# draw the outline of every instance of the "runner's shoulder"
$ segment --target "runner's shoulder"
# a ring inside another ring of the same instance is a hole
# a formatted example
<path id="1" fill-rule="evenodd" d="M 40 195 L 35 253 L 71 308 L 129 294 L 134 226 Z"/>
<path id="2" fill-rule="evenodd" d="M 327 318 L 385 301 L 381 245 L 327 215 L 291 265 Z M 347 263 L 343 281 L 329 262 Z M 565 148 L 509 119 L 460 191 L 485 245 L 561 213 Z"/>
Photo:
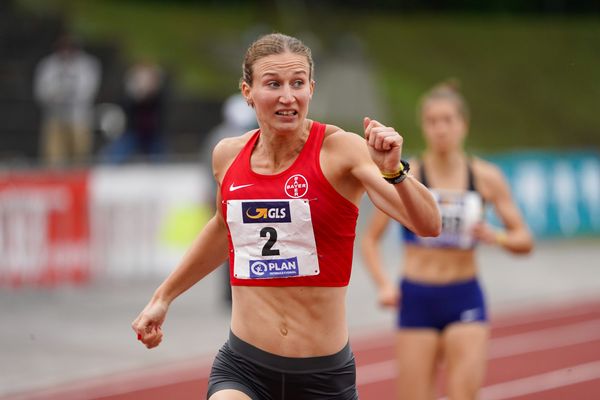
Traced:
<path id="1" fill-rule="evenodd" d="M 485 198 L 491 198 L 501 191 L 506 191 L 508 184 L 502 170 L 496 165 L 488 161 L 478 157 L 472 157 L 472 166 L 477 188 Z"/>
<path id="2" fill-rule="evenodd" d="M 213 156 L 212 154 L 213 161 L 212 163 L 215 174 L 219 171 L 224 171 L 228 167 L 257 130 L 252 130 L 238 136 L 228 137 L 223 139 L 218 142 L 213 151 Z"/>
<path id="3" fill-rule="evenodd" d="M 328 147 L 332 147 L 339 150 L 342 149 L 349 149 L 353 148 L 357 145 L 364 145 L 364 138 L 361 136 L 352 132 L 347 131 L 337 126 L 328 124 L 326 126 L 324 137 L 324 145 Z"/>
<path id="4" fill-rule="evenodd" d="M 249 140 L 256 131 L 257 130 L 252 130 L 238 136 L 229 137 L 221 139 L 214 148 L 213 153 L 213 158 L 215 161 L 220 160 L 225 160 L 229 158 L 234 158 L 239 153 Z"/>
<path id="5" fill-rule="evenodd" d="M 472 165 L 473 171 L 477 178 L 485 182 L 492 182 L 500 180 L 501 182 L 504 178 L 502 172 L 498 166 L 484 159 L 477 157 L 472 157 Z"/>

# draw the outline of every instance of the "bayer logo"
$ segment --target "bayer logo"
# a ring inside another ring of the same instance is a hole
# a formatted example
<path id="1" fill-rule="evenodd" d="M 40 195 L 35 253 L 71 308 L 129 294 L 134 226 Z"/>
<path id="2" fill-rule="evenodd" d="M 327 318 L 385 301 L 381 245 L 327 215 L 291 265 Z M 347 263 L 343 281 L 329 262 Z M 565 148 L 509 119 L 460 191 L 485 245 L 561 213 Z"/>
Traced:
<path id="1" fill-rule="evenodd" d="M 299 198 L 305 196 L 308 190 L 308 181 L 304 176 L 300 174 L 296 174 L 288 178 L 284 186 L 284 189 L 287 195 L 292 198 Z"/>
<path id="2" fill-rule="evenodd" d="M 267 269 L 267 265 L 264 262 L 260 261 L 255 261 L 250 267 L 253 274 L 257 276 L 262 276 L 266 273 Z"/>

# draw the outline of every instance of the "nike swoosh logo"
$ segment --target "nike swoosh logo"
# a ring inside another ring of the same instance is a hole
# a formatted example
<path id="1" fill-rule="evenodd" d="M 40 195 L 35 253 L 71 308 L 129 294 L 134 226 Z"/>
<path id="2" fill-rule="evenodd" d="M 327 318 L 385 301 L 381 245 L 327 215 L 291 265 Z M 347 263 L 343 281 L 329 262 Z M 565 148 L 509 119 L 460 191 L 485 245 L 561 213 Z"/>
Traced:
<path id="1" fill-rule="evenodd" d="M 235 186 L 233 182 L 228 189 L 232 192 L 246 187 L 253 186 L 253 184 L 247 184 L 236 186 Z"/>

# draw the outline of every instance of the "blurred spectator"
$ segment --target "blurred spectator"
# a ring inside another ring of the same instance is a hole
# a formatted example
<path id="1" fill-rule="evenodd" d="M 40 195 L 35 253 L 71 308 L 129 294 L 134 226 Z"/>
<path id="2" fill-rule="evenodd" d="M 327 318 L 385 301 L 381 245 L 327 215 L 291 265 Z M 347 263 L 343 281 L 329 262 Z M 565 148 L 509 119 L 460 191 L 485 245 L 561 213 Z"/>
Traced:
<path id="1" fill-rule="evenodd" d="M 34 94 L 42 109 L 42 123 L 40 143 L 40 151 L 42 159 L 48 164 L 54 166 L 63 165 L 74 162 L 82 162 L 88 159 L 91 153 L 93 145 L 93 103 L 98 90 L 101 77 L 101 69 L 98 60 L 81 49 L 78 42 L 71 35 L 65 34 L 58 39 L 55 51 L 40 61 L 36 69 L 34 79 Z"/>
<path id="2" fill-rule="evenodd" d="M 106 146 L 101 153 L 101 161 L 111 163 L 123 163 L 137 156 L 142 156 L 154 161 L 162 159 L 166 152 L 166 148 L 163 133 L 164 109 L 164 101 L 166 90 L 165 79 L 163 71 L 157 64 L 150 62 L 139 62 L 131 67 L 127 72 L 124 79 L 124 89 L 125 93 L 124 106 L 127 122 L 127 128 L 124 133 Z"/>
<path id="3" fill-rule="evenodd" d="M 240 93 L 229 96 L 223 104 L 222 111 L 222 123 L 213 128 L 207 135 L 202 148 L 200 155 L 202 162 L 206 164 L 209 169 L 211 168 L 211 161 L 213 149 L 218 142 L 227 137 L 237 136 L 241 135 L 250 130 L 258 127 L 254 111 L 246 102 Z"/>

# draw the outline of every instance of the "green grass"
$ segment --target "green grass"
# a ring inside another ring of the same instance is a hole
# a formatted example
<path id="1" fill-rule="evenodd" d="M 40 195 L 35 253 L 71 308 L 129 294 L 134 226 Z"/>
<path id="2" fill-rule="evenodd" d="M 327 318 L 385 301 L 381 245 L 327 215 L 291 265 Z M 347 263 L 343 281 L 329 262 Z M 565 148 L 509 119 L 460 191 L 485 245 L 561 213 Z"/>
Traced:
<path id="1" fill-rule="evenodd" d="M 600 58 L 600 40 L 600 23 L 596 20 L 550 20 L 476 18 L 472 17 L 452 18 L 419 17 L 408 19 L 373 17 L 372 23 L 364 24 L 364 36 L 369 38 L 370 51 L 378 66 L 381 89 L 385 92 L 394 113 L 394 120 L 401 126 L 409 126 L 417 130 L 414 116 L 415 104 L 421 93 L 434 84 L 448 77 L 454 77 L 462 81 L 464 93 L 472 109 L 472 133 L 468 141 L 470 146 L 477 149 L 487 149 L 519 147 L 553 147 L 598 145 L 600 141 L 600 123 L 595 106 L 600 97 Z M 394 31 L 394 40 L 384 40 Z"/>
<path id="2" fill-rule="evenodd" d="M 600 20 L 596 18 L 543 18 L 537 17 L 388 15 L 373 13 L 352 14 L 321 7 L 272 10 L 247 6 L 184 5 L 180 3 L 103 0 L 19 0 L 19 4 L 31 10 L 66 10 L 74 29 L 89 40 L 115 40 L 130 59 L 149 58 L 162 62 L 177 74 L 179 90 L 206 97 L 222 99 L 236 89 L 243 53 L 257 24 L 264 24 L 293 34 L 311 29 L 322 40 L 325 52 L 331 49 L 342 32 L 352 32 L 364 40 L 367 55 L 377 74 L 377 81 L 392 124 L 405 132 L 413 150 L 423 146 L 415 116 L 416 104 L 421 94 L 433 85 L 450 77 L 459 79 L 472 111 L 471 131 L 467 148 L 478 152 L 517 148 L 571 148 L 600 146 Z"/>

